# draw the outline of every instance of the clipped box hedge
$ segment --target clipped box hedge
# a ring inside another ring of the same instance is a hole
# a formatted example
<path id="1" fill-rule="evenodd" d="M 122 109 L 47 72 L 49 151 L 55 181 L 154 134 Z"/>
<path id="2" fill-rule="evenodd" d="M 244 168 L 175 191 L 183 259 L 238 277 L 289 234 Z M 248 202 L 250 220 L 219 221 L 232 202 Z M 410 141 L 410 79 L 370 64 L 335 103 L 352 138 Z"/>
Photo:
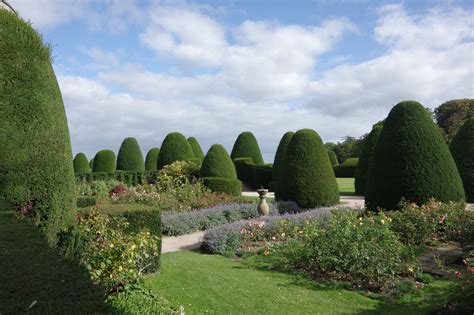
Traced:
<path id="1" fill-rule="evenodd" d="M 262 187 L 266 189 L 273 189 L 270 184 L 272 180 L 273 164 L 257 165 L 253 162 L 251 158 L 247 157 L 245 158 L 237 158 L 233 160 L 236 170 L 238 179 L 247 186 L 253 189 L 259 189 Z"/>
<path id="2" fill-rule="evenodd" d="M 334 171 L 336 177 L 341 178 L 354 178 L 355 176 L 356 171 L 359 159 L 360 158 L 350 158 L 346 160 L 341 164 L 337 165 L 333 167 Z"/>
<path id="3" fill-rule="evenodd" d="M 242 189 L 242 184 L 239 180 L 235 179 L 236 180 L 230 179 L 221 178 L 207 177 L 203 177 L 202 180 L 203 184 L 211 190 L 211 191 L 219 193 L 225 193 L 234 196 L 240 196 Z"/>
<path id="4" fill-rule="evenodd" d="M 143 184 L 148 183 L 149 179 L 156 175 L 157 171 L 116 171 L 114 172 L 95 172 L 84 174 L 77 174 L 75 179 L 84 180 L 88 182 L 95 181 L 99 181 L 116 180 L 121 182 L 129 186 L 135 186 L 139 184 Z"/>

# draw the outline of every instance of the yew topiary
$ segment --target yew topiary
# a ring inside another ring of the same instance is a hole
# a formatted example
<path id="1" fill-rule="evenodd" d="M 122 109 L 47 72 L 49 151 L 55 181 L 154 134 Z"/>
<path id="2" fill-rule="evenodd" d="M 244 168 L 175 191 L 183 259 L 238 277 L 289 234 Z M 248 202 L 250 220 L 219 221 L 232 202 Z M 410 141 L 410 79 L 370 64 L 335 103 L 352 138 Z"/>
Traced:
<path id="1" fill-rule="evenodd" d="M 117 170 L 130 171 L 144 171 L 145 169 L 144 161 L 142 152 L 137 140 L 129 137 L 124 139 L 119 150 L 117 157 Z"/>
<path id="2" fill-rule="evenodd" d="M 297 202 L 300 207 L 308 208 L 333 205 L 339 203 L 339 188 L 330 162 L 327 155 L 327 151 L 320 137 L 314 130 L 308 129 L 303 129 L 296 132 L 291 139 L 287 149 L 285 163 L 287 170 L 287 177 L 290 200 Z"/>
<path id="3" fill-rule="evenodd" d="M 218 144 L 214 144 L 209 150 L 203 161 L 201 169 L 201 177 L 205 186 L 215 192 L 221 192 L 236 196 L 240 196 L 242 187 L 241 183 L 237 178 L 236 170 L 233 163 L 224 147 Z"/>
<path id="4" fill-rule="evenodd" d="M 182 134 L 177 132 L 174 132 L 167 135 L 164 140 L 161 146 L 160 153 L 158 157 L 157 165 L 157 169 L 160 170 L 166 165 L 171 164 L 176 161 L 187 161 L 193 159 L 194 155 L 191 147 L 186 139 Z"/>
<path id="5" fill-rule="evenodd" d="M 338 162 L 336 154 L 332 150 L 328 150 L 327 153 L 328 153 L 328 157 L 330 161 L 332 166 L 335 166 L 339 164 L 339 162 Z"/>
<path id="6" fill-rule="evenodd" d="M 365 197 L 366 205 L 369 210 L 376 210 L 380 208 L 388 210 L 397 209 L 401 199 L 419 204 L 425 204 L 430 198 L 434 198 L 441 202 L 456 201 L 463 201 L 465 197 L 460 176 L 455 163 L 441 134 L 425 108 L 417 102 L 411 101 L 406 101 L 398 104 L 390 111 L 375 147 L 370 164 L 365 191 Z"/>
<path id="7" fill-rule="evenodd" d="M 287 177 L 287 170 L 285 162 L 287 151 L 288 146 L 294 134 L 295 133 L 290 131 L 285 133 L 281 139 L 276 152 L 273 166 L 272 175 L 273 184 L 272 184 L 275 194 L 276 200 L 289 200 L 289 195 Z"/>
<path id="8" fill-rule="evenodd" d="M 158 157 L 160 150 L 161 149 L 156 147 L 149 150 L 146 156 L 145 163 L 145 169 L 151 171 L 157 170 L 157 165 Z"/>
<path id="9" fill-rule="evenodd" d="M 264 161 L 257 141 L 254 135 L 250 132 L 246 131 L 241 133 L 238 137 L 235 142 L 232 150 L 231 155 L 232 160 L 239 158 L 250 157 L 256 165 L 263 165 Z"/>
<path id="10" fill-rule="evenodd" d="M 114 152 L 110 150 L 101 150 L 95 155 L 93 165 L 93 172 L 114 172 L 116 169 L 116 157 Z"/>
<path id="11" fill-rule="evenodd" d="M 382 125 L 375 125 L 372 130 L 367 137 L 364 144 L 355 173 L 355 193 L 358 195 L 365 195 L 365 187 L 367 178 L 367 174 L 370 163 L 376 143 L 383 127 Z"/>
<path id="12" fill-rule="evenodd" d="M 474 203 L 474 118 L 471 118 L 462 125 L 452 141 L 450 148 L 462 180 L 466 196 L 467 202 Z"/>
<path id="13" fill-rule="evenodd" d="M 74 167 L 74 173 L 77 174 L 82 174 L 89 173 L 91 170 L 90 166 L 89 168 L 89 163 L 85 154 L 81 152 L 82 153 L 79 153 L 75 156 L 73 161 Z"/>
<path id="14" fill-rule="evenodd" d="M 192 137 L 189 137 L 187 140 L 190 145 L 191 146 L 194 157 L 195 158 L 200 159 L 202 162 L 204 158 L 204 154 L 200 145 L 196 138 Z"/>
<path id="15" fill-rule="evenodd" d="M 73 161 L 68 126 L 61 94 L 51 62 L 51 47 L 44 44 L 41 36 L 31 26 L 16 15 L 4 9 L 0 9 L 0 115 L 1 119 L 0 128 L 0 198 L 4 198 L 25 215 L 31 215 L 42 229 L 51 243 L 55 242 L 58 231 L 73 221 L 76 205 Z"/>

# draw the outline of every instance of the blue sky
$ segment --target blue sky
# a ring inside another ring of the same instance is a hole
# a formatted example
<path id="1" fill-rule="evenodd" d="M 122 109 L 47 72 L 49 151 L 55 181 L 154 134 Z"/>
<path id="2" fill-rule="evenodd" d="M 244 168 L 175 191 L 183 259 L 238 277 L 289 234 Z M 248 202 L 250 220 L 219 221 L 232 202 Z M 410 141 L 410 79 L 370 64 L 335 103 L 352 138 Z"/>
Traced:
<path id="1" fill-rule="evenodd" d="M 385 117 L 393 105 L 402 100 L 415 99 L 432 109 L 447 100 L 457 98 L 472 98 L 474 93 L 474 17 L 472 1 L 359 1 L 355 0 L 297 1 L 170 1 L 10 0 L 11 4 L 42 33 L 46 41 L 53 45 L 54 65 L 66 107 L 74 152 L 85 152 L 90 159 L 98 150 L 106 148 L 117 150 L 124 137 L 137 137 L 145 154 L 150 147 L 159 146 L 167 132 L 179 131 L 188 136 L 196 136 L 206 151 L 213 143 L 221 143 L 230 151 L 234 140 L 241 131 L 252 130 L 260 143 L 266 162 L 271 162 L 280 138 L 286 131 L 307 128 L 315 129 L 325 141 L 335 141 L 347 135 L 359 136 L 369 131 L 373 123 Z"/>

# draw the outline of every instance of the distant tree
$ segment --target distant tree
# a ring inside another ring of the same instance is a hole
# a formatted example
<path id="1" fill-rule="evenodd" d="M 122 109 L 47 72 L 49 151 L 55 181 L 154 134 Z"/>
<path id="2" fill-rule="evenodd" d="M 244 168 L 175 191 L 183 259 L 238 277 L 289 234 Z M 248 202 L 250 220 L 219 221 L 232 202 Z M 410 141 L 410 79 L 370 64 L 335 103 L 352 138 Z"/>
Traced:
<path id="1" fill-rule="evenodd" d="M 474 99 L 458 99 L 448 101 L 442 104 L 434 110 L 434 117 L 438 125 L 443 131 L 445 135 L 447 142 L 450 143 L 464 122 L 471 118 L 474 118 Z"/>

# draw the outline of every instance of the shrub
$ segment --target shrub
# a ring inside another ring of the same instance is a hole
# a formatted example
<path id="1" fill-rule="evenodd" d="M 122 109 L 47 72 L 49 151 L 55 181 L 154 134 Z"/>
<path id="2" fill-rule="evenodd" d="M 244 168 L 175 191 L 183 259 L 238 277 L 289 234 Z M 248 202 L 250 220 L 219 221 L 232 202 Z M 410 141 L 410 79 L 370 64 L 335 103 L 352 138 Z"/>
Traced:
<path id="1" fill-rule="evenodd" d="M 67 121 L 61 94 L 51 63 L 51 47 L 44 44 L 41 37 L 31 26 L 16 15 L 6 10 L 0 10 L 0 52 L 2 57 L 0 61 L 0 111 L 2 120 L 0 124 L 0 195 L 22 212 L 31 216 L 42 229 L 51 243 L 55 242 L 57 232 L 74 219 L 74 210 L 76 206 L 73 162 Z"/>
<path id="2" fill-rule="evenodd" d="M 306 129 L 302 129 L 295 133 L 291 140 L 287 150 L 286 166 L 288 170 L 288 177 L 287 177 L 290 199 L 297 202 L 299 206 L 307 208 L 337 204 L 339 201 L 339 188 L 327 155 L 327 152 L 319 136 L 314 130 Z"/>
<path id="3" fill-rule="evenodd" d="M 461 177 L 466 195 L 467 202 L 474 203 L 474 118 L 469 119 L 461 127 L 453 140 L 450 147 L 452 155 L 455 161 Z"/>
<path id="4" fill-rule="evenodd" d="M 255 164 L 259 165 L 263 165 L 264 163 L 262 155 L 257 141 L 254 135 L 250 132 L 246 131 L 241 133 L 236 140 L 233 147 L 231 154 L 231 158 L 233 159 L 246 157 L 250 157 Z"/>
<path id="5" fill-rule="evenodd" d="M 239 158 L 233 159 L 233 160 L 237 175 L 237 178 L 245 185 L 249 188 L 253 188 L 253 169 L 255 165 L 252 160 L 252 159 L 248 157 L 246 158 Z"/>
<path id="6" fill-rule="evenodd" d="M 134 186 L 152 181 L 156 178 L 157 171 L 115 171 L 113 172 L 95 172 L 84 174 L 80 174 L 76 175 L 76 180 L 85 182 L 102 181 L 119 181 L 123 183 L 128 186 Z"/>
<path id="7" fill-rule="evenodd" d="M 92 158 L 89 162 L 89 166 L 92 172 L 93 168 L 93 165 L 94 159 Z"/>
<path id="8" fill-rule="evenodd" d="M 83 152 L 79 153 L 75 156 L 73 161 L 74 167 L 74 173 L 77 174 L 89 173 L 91 171 L 87 158 Z"/>
<path id="9" fill-rule="evenodd" d="M 241 182 L 237 178 L 236 170 L 233 163 L 223 146 L 218 144 L 211 145 L 211 147 L 205 157 L 201 169 L 201 175 L 204 185 L 213 191 L 225 193 L 235 196 L 239 196 L 241 194 L 242 188 Z"/>
<path id="10" fill-rule="evenodd" d="M 295 132 L 288 132 L 283 135 L 278 146 L 275 156 L 272 173 L 273 186 L 276 200 L 287 200 L 290 198 L 289 194 L 287 178 L 288 178 L 287 170 L 285 161 L 286 157 L 287 151 L 288 146 Z"/>
<path id="11" fill-rule="evenodd" d="M 365 191 L 365 187 L 367 178 L 367 174 L 369 166 L 377 140 L 383 127 L 382 125 L 375 125 L 365 140 L 361 155 L 359 159 L 359 163 L 357 165 L 355 175 L 355 193 L 358 195 L 364 195 Z"/>
<path id="12" fill-rule="evenodd" d="M 145 163 L 145 169 L 149 171 L 156 171 L 157 169 L 157 165 L 158 157 L 160 150 L 159 148 L 153 148 L 149 150 L 146 156 Z"/>
<path id="13" fill-rule="evenodd" d="M 204 154 L 201 147 L 196 138 L 192 137 L 189 137 L 187 140 L 190 145 L 191 146 L 194 157 L 195 158 L 200 159 L 198 160 L 203 161 L 204 157 Z"/>
<path id="14" fill-rule="evenodd" d="M 76 204 L 78 208 L 82 208 L 95 206 L 97 203 L 97 197 L 89 196 L 78 196 L 77 198 L 77 202 Z"/>
<path id="15" fill-rule="evenodd" d="M 157 169 L 160 170 L 166 165 L 171 164 L 176 161 L 185 161 L 194 158 L 194 155 L 191 147 L 184 136 L 180 133 L 174 132 L 167 135 L 164 140 L 161 146 L 160 152 L 158 156 Z"/>
<path id="16" fill-rule="evenodd" d="M 113 151 L 109 150 L 101 150 L 95 155 L 93 165 L 93 172 L 114 172 L 116 169 L 116 159 L 115 154 Z"/>
<path id="17" fill-rule="evenodd" d="M 339 162 L 338 162 L 336 154 L 332 150 L 328 150 L 327 153 L 328 153 L 328 157 L 330 161 L 330 162 L 333 167 L 339 164 Z"/>
<path id="18" fill-rule="evenodd" d="M 130 171 L 144 171 L 145 167 L 143 157 L 140 146 L 135 138 L 125 138 L 122 143 L 117 156 L 117 170 Z"/>
<path id="19" fill-rule="evenodd" d="M 464 200 L 464 193 L 461 180 L 454 161 L 445 142 L 437 127 L 433 122 L 429 114 L 421 104 L 411 101 L 398 103 L 389 113 L 374 150 L 368 173 L 365 198 L 366 205 L 370 211 L 379 208 L 390 210 L 395 209 L 402 198 L 406 200 L 420 204 L 426 203 L 431 197 L 443 202 Z"/>
<path id="20" fill-rule="evenodd" d="M 107 196 L 108 192 L 119 183 L 115 180 L 99 181 L 92 181 L 78 180 L 76 184 L 76 194 L 80 196 Z"/>
<path id="21" fill-rule="evenodd" d="M 229 256 L 233 256 L 236 252 L 242 245 L 242 238 L 240 232 L 241 228 L 245 225 L 245 222 L 236 222 L 224 225 L 218 228 L 211 229 L 205 233 L 201 247 L 205 252 Z"/>
<path id="22" fill-rule="evenodd" d="M 271 164 L 267 164 L 265 165 L 254 165 L 252 175 L 253 175 L 252 179 L 253 187 L 256 189 L 264 188 L 266 189 L 270 189 L 270 183 L 272 179 L 272 173 L 273 165 Z"/>
<path id="23" fill-rule="evenodd" d="M 358 164 L 359 158 L 350 158 L 348 159 L 347 159 L 341 164 L 334 166 L 333 171 L 334 169 L 335 176 L 339 178 L 353 178 L 355 177 L 356 169 Z"/>

